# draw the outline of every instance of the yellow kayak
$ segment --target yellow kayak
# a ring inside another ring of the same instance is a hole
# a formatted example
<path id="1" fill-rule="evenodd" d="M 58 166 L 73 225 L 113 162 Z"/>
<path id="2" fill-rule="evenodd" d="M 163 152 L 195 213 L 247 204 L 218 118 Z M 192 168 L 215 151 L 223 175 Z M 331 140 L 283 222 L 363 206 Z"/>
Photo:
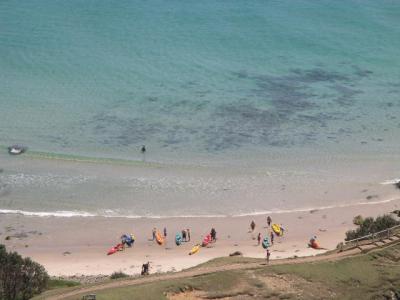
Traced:
<path id="1" fill-rule="evenodd" d="M 273 224 L 272 227 L 273 232 L 279 236 L 280 234 L 281 236 L 281 229 L 279 225 L 277 224 Z"/>
<path id="2" fill-rule="evenodd" d="M 195 245 L 191 250 L 189 253 L 189 255 L 192 255 L 196 253 L 200 250 L 201 246 L 202 245 L 197 244 L 199 245 Z"/>

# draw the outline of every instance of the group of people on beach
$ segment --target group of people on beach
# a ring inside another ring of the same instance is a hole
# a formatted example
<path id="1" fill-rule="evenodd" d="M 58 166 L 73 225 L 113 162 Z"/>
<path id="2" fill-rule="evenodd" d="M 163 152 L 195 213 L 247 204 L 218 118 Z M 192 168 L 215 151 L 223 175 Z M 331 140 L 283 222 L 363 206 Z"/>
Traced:
<path id="1" fill-rule="evenodd" d="M 156 240 L 156 237 L 157 229 L 155 226 L 152 231 L 152 241 Z M 163 233 L 164 238 L 168 237 L 167 236 L 167 228 L 165 227 L 164 226 Z"/>
<path id="2" fill-rule="evenodd" d="M 182 240 L 184 242 L 190 242 L 191 238 L 191 233 L 189 228 L 185 229 L 183 229 L 181 230 Z M 157 228 L 154 227 L 152 231 L 152 241 L 156 240 L 156 238 Z M 167 229 L 168 228 L 164 227 L 163 232 L 163 237 L 166 238 L 167 236 Z"/>
<path id="3" fill-rule="evenodd" d="M 274 244 L 275 235 L 282 236 L 285 231 L 281 223 L 279 226 L 280 232 L 274 232 L 274 226 L 277 226 L 277 224 L 272 224 L 272 220 L 270 216 L 268 216 L 267 219 L 268 236 L 264 239 L 263 243 L 269 238 L 269 242 L 267 246 L 263 245 L 266 251 L 266 259 L 269 263 L 271 252 L 269 248 Z M 135 241 L 135 238 L 133 234 L 129 235 L 125 234 L 121 236 L 121 244 L 125 246 L 132 247 Z M 181 229 L 182 242 L 191 242 L 191 232 L 189 228 Z M 217 233 L 215 228 L 211 228 L 209 235 L 211 239 L 210 243 L 211 242 L 215 242 L 217 239 Z M 149 262 L 142 264 L 142 275 L 146 275 L 149 274 L 150 264 Z M 256 223 L 253 219 L 250 224 L 251 234 L 255 231 L 256 227 Z M 156 241 L 157 229 L 155 226 L 152 231 L 152 241 Z M 257 245 L 260 245 L 262 241 L 262 235 L 260 231 L 257 236 Z M 167 238 L 167 229 L 165 226 L 162 231 L 164 238 Z"/>
<path id="4" fill-rule="evenodd" d="M 266 249 L 266 259 L 268 263 L 269 261 L 271 253 L 271 252 L 269 248 L 274 244 L 275 235 L 281 237 L 283 236 L 285 231 L 285 230 L 281 223 L 278 227 L 279 228 L 279 232 L 274 232 L 273 227 L 273 226 L 277 226 L 277 224 L 272 224 L 272 220 L 270 216 L 268 216 L 267 219 L 267 225 L 268 231 L 269 231 L 265 240 L 267 240 L 269 236 L 269 241 L 267 241 L 267 246 L 265 245 L 262 246 Z M 252 233 L 254 232 L 256 228 L 256 224 L 254 220 L 252 220 L 250 224 L 250 232 Z M 262 240 L 262 235 L 260 231 L 257 236 L 257 243 L 258 247 L 261 244 Z"/>
<path id="5" fill-rule="evenodd" d="M 182 241 L 185 242 L 190 242 L 191 240 L 191 232 L 189 228 L 187 228 L 181 230 Z M 215 229 L 216 228 L 212 228 L 210 232 L 211 240 L 212 241 L 216 241 L 217 237 L 217 233 Z M 152 241 L 155 241 L 156 239 L 157 228 L 155 226 L 152 231 Z M 163 233 L 164 238 L 168 237 L 167 236 L 167 228 L 165 227 L 164 226 Z"/>

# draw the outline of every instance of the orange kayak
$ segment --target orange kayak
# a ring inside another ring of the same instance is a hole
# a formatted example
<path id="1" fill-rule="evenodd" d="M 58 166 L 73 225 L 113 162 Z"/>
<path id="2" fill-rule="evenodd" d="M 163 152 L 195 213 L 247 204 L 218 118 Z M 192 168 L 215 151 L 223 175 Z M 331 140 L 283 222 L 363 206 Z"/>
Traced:
<path id="1" fill-rule="evenodd" d="M 157 231 L 155 236 L 156 238 L 157 243 L 160 245 L 162 245 L 164 243 L 164 239 L 160 232 L 158 231 Z"/>

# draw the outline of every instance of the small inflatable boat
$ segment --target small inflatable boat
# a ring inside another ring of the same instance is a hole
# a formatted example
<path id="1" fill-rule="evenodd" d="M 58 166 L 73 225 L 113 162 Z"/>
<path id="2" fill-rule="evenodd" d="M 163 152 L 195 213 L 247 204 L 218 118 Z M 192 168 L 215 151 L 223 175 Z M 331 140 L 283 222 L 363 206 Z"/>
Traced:
<path id="1" fill-rule="evenodd" d="M 23 154 L 25 151 L 26 153 L 27 147 L 22 146 L 18 145 L 14 145 L 9 147 L 8 148 L 8 153 L 11 155 L 16 155 Z"/>

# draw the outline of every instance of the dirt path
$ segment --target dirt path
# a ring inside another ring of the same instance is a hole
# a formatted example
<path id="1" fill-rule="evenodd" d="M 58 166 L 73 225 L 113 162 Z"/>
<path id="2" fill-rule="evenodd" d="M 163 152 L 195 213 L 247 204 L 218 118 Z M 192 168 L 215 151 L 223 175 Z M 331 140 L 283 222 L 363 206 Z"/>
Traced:
<path id="1" fill-rule="evenodd" d="M 64 299 L 82 294 L 90 294 L 100 290 L 138 285 L 142 284 L 151 283 L 158 281 L 172 280 L 204 275 L 206 274 L 234 270 L 242 270 L 259 268 L 268 265 L 264 262 L 256 262 L 258 263 L 232 264 L 224 266 L 208 267 L 202 267 L 191 270 L 183 271 L 175 273 L 154 275 L 147 277 L 139 277 L 139 278 L 123 280 L 96 285 L 95 286 L 78 288 L 60 295 L 51 296 L 45 299 L 53 300 Z M 355 249 L 323 255 L 288 259 L 282 259 L 270 261 L 269 265 L 296 264 L 304 263 L 308 262 L 327 261 L 339 260 L 340 259 L 362 253 L 360 248 L 355 248 Z M 372 249 L 367 249 L 370 251 L 377 248 L 383 248 L 381 247 L 376 247 Z M 384 246 L 392 245 L 398 242 L 394 242 Z"/>

